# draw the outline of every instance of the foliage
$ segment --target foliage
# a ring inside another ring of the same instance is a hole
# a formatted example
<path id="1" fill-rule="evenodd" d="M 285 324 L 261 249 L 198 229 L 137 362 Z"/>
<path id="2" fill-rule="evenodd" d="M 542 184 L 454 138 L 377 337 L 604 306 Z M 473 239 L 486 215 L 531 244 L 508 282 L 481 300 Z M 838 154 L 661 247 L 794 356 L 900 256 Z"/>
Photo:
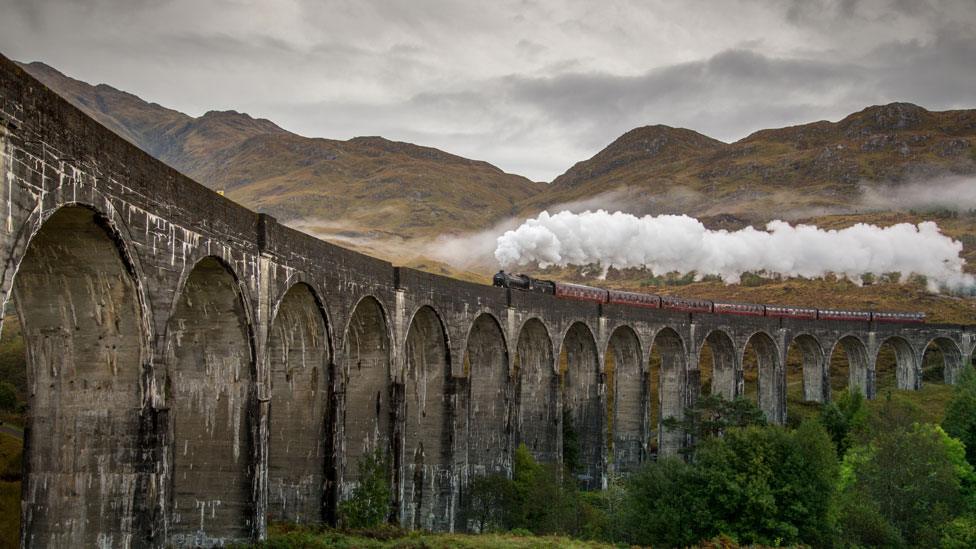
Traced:
<path id="1" fill-rule="evenodd" d="M 0 410 L 8 411 L 12 411 L 16 409 L 18 405 L 18 401 L 15 387 L 11 383 L 4 381 L 0 381 Z"/>
<path id="2" fill-rule="evenodd" d="M 797 431 L 791 432 L 776 426 L 738 428 L 729 430 L 723 438 L 707 441 L 698 452 L 697 462 L 708 499 L 707 504 L 714 526 L 717 530 L 743 542 L 770 544 L 805 542 L 820 544 L 832 529 L 831 497 L 837 476 L 837 468 L 833 445 L 823 427 L 814 422 L 805 422 Z"/>
<path id="3" fill-rule="evenodd" d="M 367 528 L 379 525 L 386 521 L 390 515 L 392 494 L 390 486 L 389 472 L 390 466 L 388 457 L 382 450 L 378 449 L 371 453 L 363 455 L 358 464 L 358 483 L 349 499 L 342 501 L 339 505 L 339 511 L 340 523 L 346 528 Z"/>
<path id="4" fill-rule="evenodd" d="M 829 402 L 823 405 L 820 419 L 834 444 L 840 457 L 851 447 L 853 433 L 864 426 L 867 419 L 868 413 L 863 394 L 859 391 L 850 391 L 846 390 L 841 393 L 836 401 Z"/>
<path id="5" fill-rule="evenodd" d="M 619 519 L 620 538 L 630 543 L 643 545 L 688 546 L 711 534 L 709 527 L 712 523 L 705 494 L 700 492 L 702 487 L 696 467 L 676 459 L 671 458 L 647 464 L 628 481 L 625 501 Z"/>
<path id="6" fill-rule="evenodd" d="M 579 435 L 574 425 L 572 412 L 568 407 L 563 410 L 562 432 L 563 440 L 563 465 L 570 473 L 576 474 L 582 471 L 581 450 Z"/>
<path id="7" fill-rule="evenodd" d="M 942 549 L 970 549 L 976 546 L 976 516 L 972 515 L 965 515 L 956 518 L 943 526 L 940 542 Z"/>
<path id="8" fill-rule="evenodd" d="M 972 464 L 976 465 L 976 371 L 972 368 L 965 368 L 953 391 L 952 397 L 947 405 L 942 425 L 946 432 L 951 436 L 957 438 L 965 444 L 967 461 Z"/>
<path id="9" fill-rule="evenodd" d="M 765 413 L 751 400 L 741 397 L 730 401 L 725 399 L 720 395 L 715 394 L 701 397 L 695 404 L 686 408 L 682 419 L 666 418 L 663 423 L 666 428 L 679 430 L 689 435 L 694 443 L 683 449 L 682 453 L 692 454 L 699 443 L 720 435 L 729 429 L 735 427 L 757 426 L 766 425 Z"/>
<path id="10" fill-rule="evenodd" d="M 495 474 L 473 478 L 468 484 L 466 497 L 465 512 L 466 521 L 470 530 L 482 533 L 503 531 L 508 530 L 509 519 L 508 515 L 512 512 L 512 503 L 515 499 L 513 483 L 503 475 Z"/>
<path id="11" fill-rule="evenodd" d="M 964 446 L 957 440 L 952 438 L 937 425 L 911 422 L 912 407 L 889 398 L 881 408 L 872 414 L 858 444 L 851 447 L 845 456 L 840 487 L 845 502 L 856 501 L 858 505 L 847 504 L 842 513 L 841 529 L 846 540 L 870 545 L 872 537 L 886 530 L 878 521 L 879 516 L 897 531 L 907 545 L 933 548 L 939 544 L 941 528 L 969 506 L 975 477 L 972 466 L 966 461 Z M 877 511 L 877 516 L 867 516 L 869 507 Z"/>

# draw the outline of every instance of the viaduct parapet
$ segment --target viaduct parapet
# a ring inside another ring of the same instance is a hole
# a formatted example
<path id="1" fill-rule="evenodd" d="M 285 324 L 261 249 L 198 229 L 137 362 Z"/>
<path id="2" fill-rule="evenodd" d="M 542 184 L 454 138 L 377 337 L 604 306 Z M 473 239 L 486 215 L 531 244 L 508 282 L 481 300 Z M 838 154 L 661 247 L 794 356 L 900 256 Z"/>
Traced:
<path id="1" fill-rule="evenodd" d="M 396 519 L 409 528 L 465 530 L 460 511 L 468 482 L 477 475 L 510 474 L 515 446 L 523 443 L 542 461 L 562 460 L 564 417 L 579 436 L 582 467 L 576 472 L 584 485 L 600 489 L 610 471 L 629 472 L 656 454 L 674 454 L 684 442 L 684 435 L 661 428 L 662 417 L 677 417 L 704 390 L 730 397 L 754 393 L 771 422 L 787 421 L 787 353 L 795 346 L 802 355 L 802 392 L 807 401 L 830 399 L 829 358 L 837 346 L 847 352 L 850 385 L 873 397 L 876 357 L 884 342 L 895 346 L 899 388 L 920 388 L 922 355 L 932 342 L 944 353 L 946 381 L 952 382 L 972 355 L 976 333 L 972 326 L 811 321 L 682 313 L 583 303 L 464 282 L 404 268 L 323 242 L 244 208 L 190 180 L 93 121 L 5 58 L 0 59 L 0 253 L 3 257 L 0 296 L 16 307 L 27 345 L 29 402 L 22 509 L 22 545 L 61 547 L 205 546 L 263 537 L 268 519 L 314 522 L 334 521 L 337 504 L 356 487 L 360 460 L 377 450 L 390 457 Z M 712 369 L 703 375 L 698 356 L 708 348 Z M 756 356 L 755 373 L 748 372 L 747 349 Z"/>

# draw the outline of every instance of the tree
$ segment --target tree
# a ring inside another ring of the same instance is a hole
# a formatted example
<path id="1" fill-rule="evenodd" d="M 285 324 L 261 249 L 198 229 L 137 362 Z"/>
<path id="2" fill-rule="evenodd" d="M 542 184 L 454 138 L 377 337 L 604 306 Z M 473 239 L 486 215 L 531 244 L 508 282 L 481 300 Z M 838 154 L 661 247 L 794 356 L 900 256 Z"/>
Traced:
<path id="1" fill-rule="evenodd" d="M 386 521 L 390 513 L 392 494 L 389 479 L 389 460 L 385 453 L 378 449 L 372 453 L 363 455 L 358 464 L 358 482 L 350 498 L 339 503 L 339 512 L 341 525 L 347 528 L 367 528 L 379 525 Z"/>
<path id="2" fill-rule="evenodd" d="M 942 425 L 946 432 L 951 436 L 960 440 L 965 444 L 966 452 L 966 457 L 970 464 L 976 465 L 976 371 L 972 368 L 966 368 L 963 373 L 953 391 L 953 396 L 947 405 Z"/>
<path id="3" fill-rule="evenodd" d="M 822 408 L 820 419 L 831 438 L 837 450 L 838 456 L 842 457 L 853 442 L 853 434 L 864 426 L 868 415 L 863 394 L 859 391 L 846 391 L 841 392 L 836 401 L 825 403 Z"/>
<path id="4" fill-rule="evenodd" d="M 714 394 L 699 398 L 694 405 L 687 407 L 681 419 L 669 418 L 664 420 L 665 427 L 682 431 L 691 437 L 692 443 L 681 450 L 684 455 L 692 456 L 700 443 L 709 439 L 720 436 L 729 429 L 736 427 L 758 426 L 766 425 L 766 418 L 764 413 L 753 401 L 739 396 L 732 401 L 724 399 L 721 395 Z"/>
<path id="5" fill-rule="evenodd" d="M 837 465 L 833 446 L 827 433 L 818 422 L 807 421 L 795 433 L 777 426 L 737 428 L 730 429 L 723 437 L 709 440 L 698 450 L 696 462 L 708 497 L 707 504 L 718 533 L 728 534 L 741 542 L 767 544 L 811 543 L 817 545 L 826 543 L 833 528 L 832 495 L 837 476 Z"/>
<path id="6" fill-rule="evenodd" d="M 689 546 L 715 534 L 705 494 L 696 467 L 673 457 L 656 462 L 650 462 L 627 481 L 625 502 L 621 509 L 618 528 L 624 541 L 634 544 L 673 547 Z"/>
<path id="7" fill-rule="evenodd" d="M 898 425 L 904 420 L 900 418 L 888 424 L 887 429 L 879 429 L 868 444 L 851 447 L 845 458 L 843 468 L 847 483 L 843 484 L 846 497 L 861 501 L 870 500 L 877 508 L 878 514 L 894 527 L 907 544 L 914 546 L 934 547 L 939 544 L 941 528 L 966 508 L 962 487 L 973 479 L 973 468 L 963 459 L 964 451 L 961 444 L 947 435 L 940 427 L 929 424 Z M 851 519 L 844 516 L 842 523 L 849 524 Z M 874 423 L 884 426 L 887 421 L 883 420 Z"/>

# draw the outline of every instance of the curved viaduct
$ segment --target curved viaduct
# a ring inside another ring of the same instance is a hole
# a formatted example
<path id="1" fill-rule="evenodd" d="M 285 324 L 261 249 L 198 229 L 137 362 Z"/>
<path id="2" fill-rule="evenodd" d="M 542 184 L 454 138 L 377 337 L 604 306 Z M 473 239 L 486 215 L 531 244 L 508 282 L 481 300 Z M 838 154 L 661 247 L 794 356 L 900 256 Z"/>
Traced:
<path id="1" fill-rule="evenodd" d="M 701 315 L 573 302 L 464 282 L 403 268 L 320 241 L 241 207 L 186 178 L 94 122 L 4 58 L 0 60 L 0 133 L 2 297 L 17 308 L 27 344 L 29 389 L 21 543 L 30 546 L 161 546 L 208 545 L 263 536 L 268 518 L 306 522 L 333 521 L 337 504 L 355 488 L 362 457 L 378 450 L 390 456 L 397 519 L 409 528 L 464 529 L 459 512 L 467 481 L 477 475 L 510 472 L 514 447 L 524 442 L 541 461 L 562 459 L 564 416 L 579 436 L 582 465 L 577 473 L 585 485 L 599 489 L 610 469 L 627 472 L 656 453 L 675 453 L 685 436 L 660 428 L 661 417 L 676 416 L 704 390 L 732 397 L 745 392 L 747 347 L 755 354 L 756 399 L 772 421 L 786 421 L 786 354 L 794 346 L 802 353 L 802 391 L 807 401 L 829 399 L 828 360 L 835 346 L 843 348 L 850 362 L 850 384 L 872 396 L 875 358 L 883 342 L 895 343 L 900 387 L 919 388 L 922 353 L 932 341 L 944 352 L 946 379 L 952 381 L 972 354 L 976 332 L 970 326 L 873 324 Z M 698 357 L 707 347 L 712 356 L 711 372 L 703 378 Z"/>

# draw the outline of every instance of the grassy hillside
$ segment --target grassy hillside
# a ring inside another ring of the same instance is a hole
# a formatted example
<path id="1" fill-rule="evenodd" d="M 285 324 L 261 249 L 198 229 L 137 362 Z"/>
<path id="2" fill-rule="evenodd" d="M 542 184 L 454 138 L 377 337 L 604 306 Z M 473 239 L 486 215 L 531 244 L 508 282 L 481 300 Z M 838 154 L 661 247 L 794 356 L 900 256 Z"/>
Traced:
<path id="1" fill-rule="evenodd" d="M 976 175 L 976 110 L 933 112 L 904 102 L 870 107 L 836 122 L 823 121 L 791 127 L 759 131 L 730 145 L 690 130 L 657 125 L 632 129 L 588 160 L 577 163 L 547 186 L 503 171 L 487 163 L 458 157 L 435 149 L 364 136 L 346 141 L 307 138 L 287 132 L 270 121 L 231 111 L 211 111 L 196 119 L 105 85 L 93 86 L 70 78 L 45 65 L 32 62 L 26 69 L 105 125 L 162 160 L 252 209 L 270 213 L 306 232 L 400 264 L 473 281 L 488 282 L 496 266 L 488 251 L 481 259 L 452 264 L 436 254 L 439 235 L 474 235 L 506 219 L 518 221 L 566 203 L 622 208 L 634 214 L 683 213 L 698 217 L 711 229 L 736 229 L 780 218 L 838 229 L 862 222 L 882 225 L 935 220 L 946 234 L 961 241 L 970 272 L 976 272 L 976 213 L 871 204 L 866 193 L 883 193 L 937 177 Z M 535 271 L 538 275 L 629 289 L 696 295 L 716 299 L 864 308 L 925 310 L 936 321 L 972 322 L 976 317 L 972 300 L 927 294 L 920 284 L 901 285 L 885 281 L 860 288 L 844 281 L 761 280 L 748 276 L 744 284 L 729 286 L 713 281 L 691 282 L 689 277 L 652 277 L 638 270 L 611 272 L 606 282 L 580 276 L 587 268 Z"/>
<path id="2" fill-rule="evenodd" d="M 196 119 L 105 85 L 93 86 L 68 77 L 41 62 L 22 65 L 30 73 L 104 125 L 166 163 L 215 190 L 224 190 L 227 196 L 251 208 L 277 216 L 282 221 L 298 223 L 321 235 L 345 240 L 399 236 L 414 237 L 445 232 L 479 230 L 515 212 L 519 204 L 545 187 L 520 176 L 509 174 L 488 163 L 459 157 L 436 149 L 374 137 L 360 137 L 344 141 L 303 137 L 286 131 L 271 122 L 233 111 L 211 111 Z"/>

